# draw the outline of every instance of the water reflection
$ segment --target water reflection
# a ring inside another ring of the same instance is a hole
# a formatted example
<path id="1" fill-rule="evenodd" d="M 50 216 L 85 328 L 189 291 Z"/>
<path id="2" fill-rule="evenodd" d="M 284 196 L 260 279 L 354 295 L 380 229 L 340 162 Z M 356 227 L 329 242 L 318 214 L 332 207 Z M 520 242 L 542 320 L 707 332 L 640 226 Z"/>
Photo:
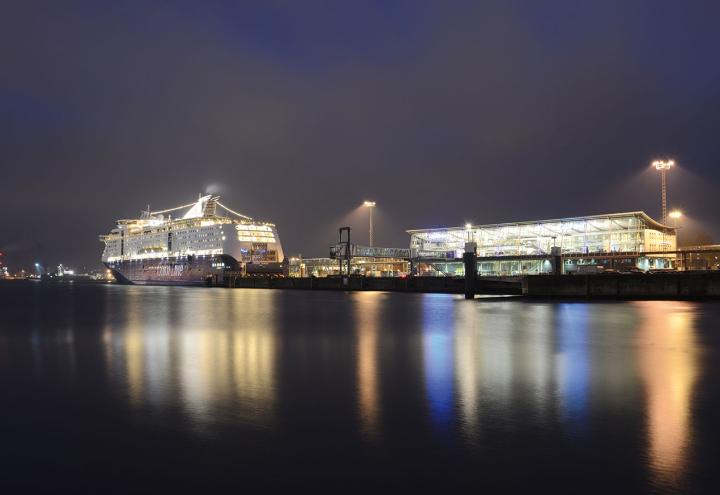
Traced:
<path id="1" fill-rule="evenodd" d="M 553 315 L 550 307 L 526 305 L 523 312 L 516 312 L 514 304 L 500 303 L 461 303 L 456 306 L 454 332 L 455 380 L 457 384 L 457 398 L 463 432 L 471 443 L 481 433 L 482 417 L 489 421 L 500 421 L 510 427 L 516 419 L 513 415 L 524 416 L 529 414 L 542 421 L 554 410 L 553 377 L 551 372 L 553 365 L 552 335 Z"/>
<path id="2" fill-rule="evenodd" d="M 586 304 L 561 304 L 558 309 L 557 326 L 558 339 L 557 344 L 556 369 L 559 392 L 564 419 L 571 425 L 581 427 L 585 425 L 587 417 L 588 401 L 588 392 L 591 364 L 588 346 L 588 327 L 590 323 L 590 306 Z"/>
<path id="3" fill-rule="evenodd" d="M 621 317 L 615 323 L 603 315 L 612 308 L 593 304 L 519 304 L 511 302 L 469 303 L 447 296 L 424 296 L 420 305 L 424 394 L 430 419 L 436 431 L 448 435 L 456 421 L 471 444 L 491 425 L 514 429 L 531 418 L 535 424 L 560 424 L 569 436 L 585 431 L 591 413 L 590 390 L 603 395 L 601 407 L 627 411 L 636 389 L 632 384 L 631 360 L 636 359 L 646 387 L 650 463 L 660 483 L 673 482 L 682 474 L 690 437 L 690 399 L 696 375 L 692 307 L 685 303 L 638 303 L 613 307 Z M 147 289 L 127 289 L 114 314 L 124 315 L 125 320 L 108 320 L 102 334 L 107 368 L 127 382 L 127 398 L 132 407 L 163 409 L 179 402 L 200 431 L 225 415 L 250 425 L 265 426 L 272 424 L 277 392 L 276 358 L 278 354 L 276 298 L 266 292 L 218 292 L 168 291 L 148 296 Z M 354 298 L 352 310 L 357 348 L 355 367 L 358 426 L 364 438 L 377 441 L 382 433 L 380 354 L 385 323 L 381 317 L 388 300 L 385 294 L 363 294 Z M 636 355 L 623 351 L 637 326 L 640 343 Z M 592 346 L 591 335 L 602 331 L 612 351 Z"/>
<path id="4" fill-rule="evenodd" d="M 513 395 L 515 402 L 520 402 L 522 408 L 534 416 L 537 422 L 546 422 L 556 409 L 555 378 L 553 374 L 554 362 L 557 358 L 553 348 L 556 338 L 556 308 L 544 304 L 528 306 L 523 312 L 512 312 L 504 317 L 511 323 L 512 332 L 507 338 L 511 340 L 507 345 L 517 349 L 511 366 L 515 371 Z"/>
<path id="5" fill-rule="evenodd" d="M 634 304 L 642 317 L 638 333 L 640 341 L 638 361 L 640 372 L 645 382 L 647 401 L 646 407 L 649 451 L 649 463 L 657 485 L 666 486 L 679 483 L 684 475 L 692 439 L 691 404 L 693 389 L 698 372 L 697 355 L 695 340 L 695 312 L 694 303 L 678 302 L 639 302 Z"/>
<path id="6" fill-rule="evenodd" d="M 482 378 L 479 372 L 480 368 L 482 348 L 478 336 L 482 320 L 474 304 L 459 304 L 456 308 L 455 357 L 455 371 L 457 378 L 457 386 L 459 398 L 459 411 L 464 432 L 469 437 L 477 436 L 479 423 L 481 386 Z"/>
<path id="7" fill-rule="evenodd" d="M 123 377 L 126 382 L 129 402 L 134 408 L 152 412 L 168 410 L 177 403 L 182 404 L 187 415 L 201 431 L 210 423 L 229 416 L 251 425 L 266 426 L 271 422 L 275 398 L 275 363 L 276 349 L 275 312 L 272 297 L 244 294 L 239 302 L 240 292 L 226 291 L 201 292 L 181 289 L 122 288 L 125 292 L 121 307 L 114 308 L 127 319 L 106 322 L 103 333 L 103 344 L 107 369 L 114 371 L 113 378 Z"/>
<path id="8" fill-rule="evenodd" d="M 70 287 L 29 284 L 0 294 L 0 387 L 8 407 L 0 408 L 4 424 L 12 425 L 3 439 L 10 453 L 26 456 L 34 472 L 57 472 L 62 458 L 77 466 L 112 466 L 116 473 L 201 471 L 232 486 L 245 485 L 248 473 L 259 472 L 266 479 L 310 480 L 327 475 L 371 478 L 413 488 L 433 480 L 444 485 L 448 475 L 467 486 L 505 486 L 525 474 L 523 488 L 556 472 L 561 491 L 610 491 L 619 480 L 627 492 L 688 491 L 716 480 L 714 449 L 716 403 L 717 303 L 666 302 L 569 304 L 506 300 L 469 301 L 446 295 L 347 293 L 316 291 L 231 290 L 102 286 Z M 44 469 L 35 469 L 37 456 L 44 456 Z M 202 456 L 187 455 L 201 447 Z"/>
<path id="9" fill-rule="evenodd" d="M 357 373 L 358 405 L 361 431 L 366 438 L 376 440 L 380 434 L 380 416 L 378 364 L 378 334 L 380 327 L 379 314 L 380 308 L 383 303 L 382 299 L 386 295 L 378 293 L 366 293 L 358 296 L 355 301 L 354 316 L 357 326 Z"/>
<path id="10" fill-rule="evenodd" d="M 146 312 L 141 309 L 141 300 L 142 294 L 136 289 L 128 291 L 127 306 L 127 326 L 121 334 L 124 341 L 121 348 L 125 358 L 126 372 L 128 387 L 128 393 L 130 401 L 134 406 L 140 406 L 144 398 L 144 384 L 146 356 L 144 354 L 144 319 Z"/>
<path id="11" fill-rule="evenodd" d="M 452 313 L 447 313 L 447 301 L 452 300 L 448 296 L 440 295 L 429 295 L 424 298 L 423 309 L 423 357 L 425 376 L 425 382 L 430 416 L 434 426 L 440 430 L 445 430 L 449 428 L 453 420 L 453 393 L 454 371 L 453 327 Z"/>
<path id="12" fill-rule="evenodd" d="M 454 322 L 446 318 L 444 332 L 431 303 L 424 320 L 427 397 L 435 421 L 441 423 L 456 399 L 461 419 L 461 427 L 471 443 L 482 433 L 483 427 L 524 424 L 528 415 L 537 423 L 560 424 L 568 435 L 586 434 L 591 412 L 591 389 L 597 394 L 596 414 L 624 414 L 629 420 L 631 412 L 640 407 L 647 415 L 649 463 L 658 485 L 678 486 L 686 470 L 693 436 L 691 409 L 693 388 L 698 372 L 695 326 L 697 310 L 691 302 L 638 302 L 630 305 L 580 304 L 526 304 L 520 313 L 515 306 L 457 303 Z M 453 398 L 447 362 L 453 358 L 458 398 Z M 647 395 L 642 396 L 633 372 L 636 364 Z M 452 327 L 455 346 L 450 347 L 444 338 Z M 631 347 L 635 334 L 640 342 Z"/>
<path id="13" fill-rule="evenodd" d="M 41 379 L 51 372 L 53 377 L 71 381 L 76 377 L 77 365 L 77 358 L 75 337 L 76 325 L 76 309 L 72 301 L 72 292 L 54 300 L 60 307 L 53 307 L 51 311 L 44 308 L 42 299 L 38 293 L 32 293 L 32 309 L 29 313 L 30 340 L 34 374 L 37 378 Z"/>

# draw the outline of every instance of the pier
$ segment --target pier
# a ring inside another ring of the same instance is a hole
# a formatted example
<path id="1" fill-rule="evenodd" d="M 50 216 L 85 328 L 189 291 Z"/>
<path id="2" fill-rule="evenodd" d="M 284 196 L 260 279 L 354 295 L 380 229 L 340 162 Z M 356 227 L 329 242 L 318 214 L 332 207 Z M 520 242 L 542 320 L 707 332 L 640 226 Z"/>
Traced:
<path id="1" fill-rule="evenodd" d="M 544 275 L 526 276 L 522 278 L 522 295 L 532 298 L 624 299 L 693 299 L 720 298 L 720 273 L 716 271 L 700 271 L 698 272 L 685 272 L 646 274 L 641 273 L 635 274 L 552 275 Z"/>
<path id="2" fill-rule="evenodd" d="M 562 253 L 559 247 L 551 246 L 549 253 L 540 255 L 510 255 L 478 256 L 477 245 L 474 241 L 465 241 L 463 258 L 420 258 L 409 249 L 362 246 L 350 242 L 349 227 L 340 228 L 340 241 L 332 247 L 328 264 L 337 263 L 337 274 L 324 277 L 306 276 L 274 277 L 247 277 L 241 272 L 226 272 L 221 285 L 232 288 L 298 289 L 305 290 L 370 291 L 464 294 L 466 299 L 489 295 L 523 296 L 528 298 L 607 299 L 699 299 L 720 297 L 720 270 L 687 270 L 694 257 L 720 254 L 720 246 L 711 246 L 652 252 Z M 673 257 L 686 271 L 649 272 L 623 272 L 614 270 L 625 261 L 642 256 Z M 548 273 L 483 276 L 481 268 L 485 262 L 509 262 L 541 261 L 548 265 Z M 414 265 L 434 262 L 463 263 L 463 276 L 423 276 L 412 269 Z M 406 276 L 368 276 L 357 272 L 362 264 L 375 265 L 404 263 L 411 274 Z M 565 272 L 566 268 L 589 258 L 595 263 L 601 262 L 610 268 L 605 272 L 589 273 Z M 361 264 L 353 264 L 354 259 L 364 260 Z"/>
<path id="3" fill-rule="evenodd" d="M 365 277 L 359 276 L 267 278 L 263 277 L 229 277 L 224 286 L 231 288 L 350 291 L 382 291 L 397 292 L 463 294 L 470 299 L 476 296 L 493 295 L 520 296 L 530 299 L 536 298 L 593 299 L 720 299 L 720 271 L 699 271 L 649 274 L 624 274 L 620 273 L 581 275 L 529 275 L 514 277 L 476 277 L 468 283 L 465 277 Z"/>
<path id="4" fill-rule="evenodd" d="M 229 277 L 227 281 L 227 287 L 234 288 L 293 289 L 308 290 L 374 291 L 465 294 L 465 279 L 461 277 L 377 277 L 340 276 L 318 278 L 314 277 L 294 278 Z M 476 280 L 475 295 L 522 295 L 522 284 L 520 280 L 507 280 L 488 277 Z"/>

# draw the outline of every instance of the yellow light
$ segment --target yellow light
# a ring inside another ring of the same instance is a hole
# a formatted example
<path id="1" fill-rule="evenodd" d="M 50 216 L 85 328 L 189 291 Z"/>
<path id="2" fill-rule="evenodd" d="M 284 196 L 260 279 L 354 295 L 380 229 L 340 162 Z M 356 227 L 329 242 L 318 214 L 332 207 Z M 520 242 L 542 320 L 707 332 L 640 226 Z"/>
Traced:
<path id="1" fill-rule="evenodd" d="M 466 223 L 465 226 L 466 230 L 471 230 L 472 228 L 472 224 L 470 223 Z"/>
<path id="2" fill-rule="evenodd" d="M 669 213 L 668 216 L 673 219 L 678 219 L 682 217 L 683 216 L 682 212 L 678 210 L 674 210 Z"/>
<path id="3" fill-rule="evenodd" d="M 675 164 L 674 160 L 656 160 L 652 162 L 652 166 L 658 170 L 668 170 L 674 166 Z"/>
<path id="4" fill-rule="evenodd" d="M 375 207 L 376 203 L 375 201 L 369 201 L 365 200 L 363 204 L 367 207 Z"/>

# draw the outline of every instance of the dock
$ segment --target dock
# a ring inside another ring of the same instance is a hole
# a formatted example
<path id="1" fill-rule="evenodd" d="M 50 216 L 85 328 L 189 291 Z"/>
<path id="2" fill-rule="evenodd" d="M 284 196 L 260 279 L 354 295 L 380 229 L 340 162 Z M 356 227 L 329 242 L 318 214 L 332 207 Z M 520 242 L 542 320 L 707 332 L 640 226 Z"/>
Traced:
<path id="1" fill-rule="evenodd" d="M 461 277 L 377 277 L 343 276 L 341 277 L 288 277 L 282 278 L 240 277 L 228 278 L 226 286 L 232 288 L 298 289 L 303 290 L 377 291 L 462 294 L 465 292 L 465 279 Z M 478 281 L 476 294 L 485 295 L 522 295 L 522 284 L 520 280 L 512 280 L 484 277 Z"/>
<path id="2" fill-rule="evenodd" d="M 638 300 L 657 299 L 720 299 L 720 271 L 693 271 L 649 274 L 644 273 L 624 274 L 619 273 L 607 274 L 573 275 L 543 275 L 525 276 L 522 280 L 522 295 L 531 298 L 607 299 L 634 299 Z"/>
<path id="3" fill-rule="evenodd" d="M 635 274 L 543 275 L 531 275 L 515 277 L 477 277 L 472 296 L 495 295 L 518 296 L 529 299 L 622 299 L 626 300 L 671 299 L 720 299 L 720 272 L 715 271 Z M 275 278 L 253 277 L 236 277 L 228 279 L 224 287 L 235 288 L 348 291 L 378 291 L 422 293 L 466 294 L 466 281 L 464 277 L 377 277 L 343 276 L 339 277 L 295 277 Z"/>

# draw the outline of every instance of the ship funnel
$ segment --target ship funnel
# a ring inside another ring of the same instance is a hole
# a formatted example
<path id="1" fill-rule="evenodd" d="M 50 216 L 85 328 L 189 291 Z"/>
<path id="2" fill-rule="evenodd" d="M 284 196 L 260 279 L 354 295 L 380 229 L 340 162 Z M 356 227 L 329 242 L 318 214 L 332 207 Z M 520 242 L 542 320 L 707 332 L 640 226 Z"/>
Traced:
<path id="1" fill-rule="evenodd" d="M 219 196 L 211 196 L 205 203 L 203 209 L 203 217 L 212 217 L 216 216 L 216 210 L 219 198 Z"/>

